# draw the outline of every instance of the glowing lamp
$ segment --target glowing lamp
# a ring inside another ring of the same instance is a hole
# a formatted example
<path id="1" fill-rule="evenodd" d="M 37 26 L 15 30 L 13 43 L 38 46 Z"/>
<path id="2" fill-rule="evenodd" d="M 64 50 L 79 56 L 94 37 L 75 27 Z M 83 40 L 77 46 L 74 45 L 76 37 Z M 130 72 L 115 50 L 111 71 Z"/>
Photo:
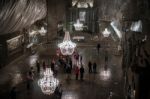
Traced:
<path id="1" fill-rule="evenodd" d="M 46 68 L 46 69 L 43 74 L 44 76 L 42 79 L 38 80 L 38 85 L 40 86 L 43 93 L 49 95 L 53 93 L 54 93 L 55 90 L 59 83 L 59 82 L 55 77 L 54 79 L 53 72 L 52 73 L 51 68 Z"/>
<path id="2" fill-rule="evenodd" d="M 83 25 L 79 20 L 78 18 L 77 21 L 74 25 L 76 31 L 80 31 L 83 30 Z"/>
<path id="3" fill-rule="evenodd" d="M 104 28 L 106 29 L 102 32 L 104 37 L 109 37 L 109 36 L 111 32 L 106 28 Z"/>
<path id="4" fill-rule="evenodd" d="M 64 39 L 62 43 L 58 44 L 58 46 L 60 49 L 62 54 L 65 55 L 72 55 L 76 46 L 77 45 L 70 40 L 70 35 L 68 31 L 66 32 L 65 33 Z"/>

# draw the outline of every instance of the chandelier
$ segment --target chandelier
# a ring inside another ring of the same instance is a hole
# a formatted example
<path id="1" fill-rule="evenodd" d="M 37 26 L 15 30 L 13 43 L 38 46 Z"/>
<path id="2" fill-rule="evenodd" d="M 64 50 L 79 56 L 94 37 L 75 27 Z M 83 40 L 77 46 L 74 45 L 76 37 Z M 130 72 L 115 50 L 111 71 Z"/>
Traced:
<path id="1" fill-rule="evenodd" d="M 80 8 L 88 8 L 88 3 L 84 2 L 81 2 L 77 4 L 77 7 Z"/>
<path id="2" fill-rule="evenodd" d="M 92 9 L 94 1 L 95 0 L 72 0 L 72 6 L 76 6 L 77 4 L 77 8 L 86 8 L 91 7 Z"/>
<path id="3" fill-rule="evenodd" d="M 76 31 L 80 31 L 83 30 L 83 24 L 79 22 L 81 21 L 78 19 L 77 20 L 77 21 L 74 25 Z"/>
<path id="4" fill-rule="evenodd" d="M 102 32 L 104 37 L 109 37 L 109 36 L 111 32 L 106 28 L 104 28 L 106 29 Z"/>
<path id="5" fill-rule="evenodd" d="M 42 36 L 45 36 L 47 32 L 47 31 L 44 27 L 40 27 L 42 28 L 38 31 Z"/>
<path id="6" fill-rule="evenodd" d="M 138 32 L 142 32 L 142 21 L 140 20 L 136 22 L 132 22 L 132 24 L 130 28 L 131 31 Z"/>
<path id="7" fill-rule="evenodd" d="M 58 46 L 60 49 L 62 54 L 65 55 L 72 55 L 76 46 L 77 45 L 70 40 L 70 35 L 68 31 L 66 32 L 65 33 L 64 39 L 62 43 L 58 44 Z"/>
<path id="8" fill-rule="evenodd" d="M 53 93 L 54 93 L 55 90 L 59 83 L 59 82 L 55 77 L 54 79 L 53 73 L 51 69 L 52 68 L 46 68 L 46 69 L 43 74 L 44 76 L 42 79 L 38 80 L 38 85 L 40 86 L 43 93 L 49 95 Z"/>

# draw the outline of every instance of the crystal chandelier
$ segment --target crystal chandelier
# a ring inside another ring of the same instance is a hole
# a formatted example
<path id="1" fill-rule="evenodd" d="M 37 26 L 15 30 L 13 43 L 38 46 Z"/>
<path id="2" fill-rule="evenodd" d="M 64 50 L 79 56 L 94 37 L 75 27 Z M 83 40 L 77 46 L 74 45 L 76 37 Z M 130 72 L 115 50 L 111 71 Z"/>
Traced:
<path id="1" fill-rule="evenodd" d="M 43 74 L 44 76 L 42 79 L 38 80 L 38 85 L 40 86 L 43 93 L 49 95 L 53 93 L 54 93 L 55 90 L 59 83 L 59 82 L 55 77 L 54 79 L 53 73 L 51 69 L 52 68 L 46 68 L 46 69 Z"/>
<path id="2" fill-rule="evenodd" d="M 142 32 L 142 21 L 140 20 L 136 22 L 132 22 L 132 24 L 130 28 L 131 31 L 138 32 Z"/>
<path id="3" fill-rule="evenodd" d="M 109 37 L 109 36 L 111 32 L 106 28 L 104 28 L 106 29 L 102 32 L 104 37 Z"/>
<path id="4" fill-rule="evenodd" d="M 94 1 L 95 0 L 72 0 L 72 6 L 76 6 L 76 4 L 78 8 L 86 8 L 91 7 L 92 9 Z"/>
<path id="5" fill-rule="evenodd" d="M 47 32 L 47 31 L 44 27 L 40 27 L 42 28 L 38 31 L 42 36 L 45 36 Z"/>
<path id="6" fill-rule="evenodd" d="M 78 19 L 77 20 L 77 21 L 74 25 L 76 31 L 80 31 L 83 30 L 83 24 L 79 22 L 81 21 Z"/>
<path id="7" fill-rule="evenodd" d="M 65 55 L 72 55 L 76 46 L 77 45 L 70 40 L 70 35 L 68 31 L 66 32 L 65 33 L 64 39 L 62 43 L 58 44 L 58 46 L 60 49 L 62 54 Z"/>
<path id="8" fill-rule="evenodd" d="M 77 7 L 80 8 L 88 8 L 88 3 L 84 2 L 81 2 L 77 4 Z"/>

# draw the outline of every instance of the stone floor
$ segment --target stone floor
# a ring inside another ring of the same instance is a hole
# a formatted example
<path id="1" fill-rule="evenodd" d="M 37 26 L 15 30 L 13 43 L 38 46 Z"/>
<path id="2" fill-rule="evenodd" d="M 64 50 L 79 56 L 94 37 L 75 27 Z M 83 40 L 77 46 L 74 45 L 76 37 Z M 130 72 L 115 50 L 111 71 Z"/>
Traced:
<path id="1" fill-rule="evenodd" d="M 72 72 L 71 78 L 70 80 L 66 80 L 66 74 L 61 71 L 61 66 L 57 77 L 57 78 L 61 84 L 62 82 L 63 90 L 62 99 L 125 99 L 124 97 L 123 90 L 124 88 L 121 64 L 122 57 L 118 55 L 115 55 L 113 52 L 114 49 L 109 48 L 108 55 L 109 55 L 108 64 L 108 68 L 106 72 L 104 69 L 104 61 L 105 49 L 101 48 L 100 52 L 98 55 L 95 45 L 90 45 L 86 44 L 81 46 L 78 49 L 79 55 L 80 53 L 83 57 L 83 62 L 85 70 L 85 74 L 84 81 L 76 80 L 74 75 Z M 53 94 L 49 95 L 46 95 L 42 93 L 41 89 L 38 85 L 37 83 L 39 79 L 39 77 L 35 77 L 34 83 L 33 84 L 33 88 L 31 91 L 27 91 L 26 88 L 25 76 L 27 71 L 28 71 L 30 66 L 35 66 L 35 62 L 37 59 L 46 61 L 46 64 L 49 64 L 55 52 L 55 48 L 47 48 L 42 47 L 39 52 L 33 55 L 29 55 L 27 54 L 22 56 L 11 63 L 5 67 L 1 69 L 0 70 L 0 95 L 1 99 L 9 99 L 9 95 L 11 87 L 12 86 L 16 85 L 17 87 L 17 99 L 56 99 L 56 98 Z M 89 74 L 88 72 L 88 68 L 87 64 L 90 59 L 93 63 L 94 61 L 98 64 L 97 69 L 97 73 L 95 74 Z"/>

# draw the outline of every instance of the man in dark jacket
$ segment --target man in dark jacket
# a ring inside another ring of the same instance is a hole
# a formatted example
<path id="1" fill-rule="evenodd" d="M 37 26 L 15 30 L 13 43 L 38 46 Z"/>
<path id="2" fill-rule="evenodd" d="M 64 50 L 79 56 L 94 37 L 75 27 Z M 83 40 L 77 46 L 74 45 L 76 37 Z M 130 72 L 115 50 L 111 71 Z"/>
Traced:
<path id="1" fill-rule="evenodd" d="M 93 72 L 96 73 L 96 71 L 97 65 L 95 61 L 93 64 Z"/>
<path id="2" fill-rule="evenodd" d="M 80 71 L 80 79 L 83 80 L 84 73 L 84 69 L 83 66 L 81 66 Z"/>
<path id="3" fill-rule="evenodd" d="M 89 72 L 90 73 L 92 73 L 92 64 L 90 60 L 88 64 Z"/>
<path id="4" fill-rule="evenodd" d="M 10 95 L 11 99 L 16 99 L 16 93 L 17 95 L 16 88 L 17 87 L 13 87 L 11 90 Z"/>
<path id="5" fill-rule="evenodd" d="M 98 54 L 101 46 L 99 42 L 97 45 L 97 48 Z"/>

